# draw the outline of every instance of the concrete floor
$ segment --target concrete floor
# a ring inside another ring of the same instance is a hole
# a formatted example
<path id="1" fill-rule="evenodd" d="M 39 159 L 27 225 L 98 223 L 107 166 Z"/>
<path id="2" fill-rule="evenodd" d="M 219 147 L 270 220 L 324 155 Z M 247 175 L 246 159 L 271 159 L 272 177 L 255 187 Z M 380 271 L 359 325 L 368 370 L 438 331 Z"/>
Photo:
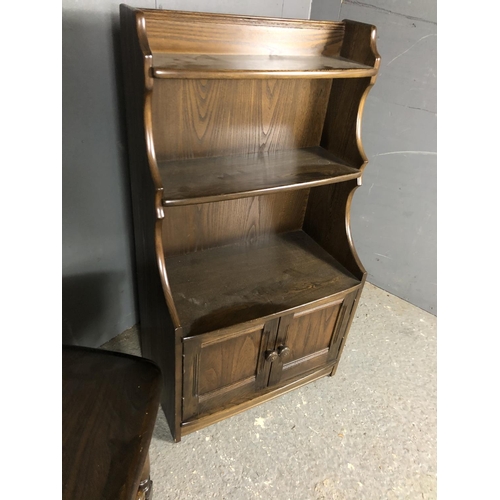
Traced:
<path id="1" fill-rule="evenodd" d="M 323 378 L 286 395 L 185 437 L 176 445 L 172 441 L 164 415 L 160 410 L 150 449 L 151 473 L 154 484 L 154 500 L 271 498 L 281 500 L 435 499 L 436 492 L 436 317 L 368 283 L 364 290 L 336 376 Z M 137 331 L 132 328 L 106 344 L 104 348 L 135 354 L 140 354 Z"/>

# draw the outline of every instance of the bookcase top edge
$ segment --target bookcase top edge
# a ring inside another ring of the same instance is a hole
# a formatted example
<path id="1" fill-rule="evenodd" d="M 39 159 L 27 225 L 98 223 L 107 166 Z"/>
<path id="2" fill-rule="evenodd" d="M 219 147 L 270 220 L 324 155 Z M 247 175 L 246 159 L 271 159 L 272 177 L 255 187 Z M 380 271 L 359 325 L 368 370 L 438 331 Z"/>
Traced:
<path id="1" fill-rule="evenodd" d="M 315 29 L 325 29 L 340 28 L 345 26 L 345 21 L 328 21 L 293 18 L 286 18 L 237 14 L 199 12 L 165 9 L 157 9 L 137 8 L 122 4 L 124 6 L 134 11 L 143 13 L 147 18 L 160 20 L 167 17 L 170 21 L 177 17 L 181 21 L 188 19 L 221 23 L 226 22 L 234 24 L 261 24 L 273 26 L 277 26 Z"/>

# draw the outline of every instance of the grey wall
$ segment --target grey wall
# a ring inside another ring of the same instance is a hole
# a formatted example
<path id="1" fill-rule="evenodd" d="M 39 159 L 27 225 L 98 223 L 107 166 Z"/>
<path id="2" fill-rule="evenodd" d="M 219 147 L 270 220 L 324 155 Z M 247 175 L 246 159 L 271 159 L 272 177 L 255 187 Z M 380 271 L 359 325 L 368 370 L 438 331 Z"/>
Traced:
<path id="1" fill-rule="evenodd" d="M 63 242 L 62 282 L 63 292 L 63 342 L 77 345 L 98 346 L 137 323 L 138 319 L 134 288 L 133 242 L 124 123 L 119 62 L 119 1 L 107 0 L 63 0 L 63 66 L 63 218 L 62 222 Z M 134 0 L 128 4 L 139 7 L 161 8 L 285 17 L 308 18 L 312 0 L 248 0 L 235 2 L 230 0 L 159 0 Z"/>
<path id="2" fill-rule="evenodd" d="M 363 177 L 363 186 L 356 191 L 353 201 L 351 216 L 353 238 L 360 257 L 368 272 L 370 282 L 436 315 L 436 177 L 437 172 L 436 157 L 436 41 L 437 25 L 435 0 L 369 0 L 365 2 L 346 0 L 312 0 L 311 19 L 333 20 L 352 19 L 376 25 L 378 32 L 377 45 L 382 61 L 378 78 L 367 99 L 363 117 L 362 140 L 369 162 Z"/>
<path id="3" fill-rule="evenodd" d="M 62 52 L 63 96 L 63 264 L 63 342 L 72 344 L 97 346 L 135 324 L 137 320 L 134 286 L 131 216 L 123 121 L 117 80 L 118 34 L 118 2 L 63 0 L 63 48 Z"/>
<path id="4" fill-rule="evenodd" d="M 311 0 L 156 0 L 157 8 L 177 10 L 195 11 L 221 13 L 266 16 L 275 17 L 298 18 L 303 18 L 308 19 L 310 14 Z"/>

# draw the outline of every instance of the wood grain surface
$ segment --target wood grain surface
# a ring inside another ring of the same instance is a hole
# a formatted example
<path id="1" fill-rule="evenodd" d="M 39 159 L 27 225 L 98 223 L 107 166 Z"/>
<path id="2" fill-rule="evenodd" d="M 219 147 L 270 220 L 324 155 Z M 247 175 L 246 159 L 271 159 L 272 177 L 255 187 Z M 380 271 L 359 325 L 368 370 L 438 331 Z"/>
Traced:
<path id="1" fill-rule="evenodd" d="M 258 357 L 260 351 L 261 335 L 261 331 L 257 330 L 252 332 L 225 340 L 224 343 L 218 342 L 211 343 L 203 349 L 203 353 L 200 364 L 200 372 L 204 375 L 200 378 L 199 385 L 199 394 L 202 395 L 223 387 L 227 386 L 237 381 L 246 379 L 255 376 Z"/>
<path id="2" fill-rule="evenodd" d="M 281 343 L 290 348 L 291 352 L 286 360 L 286 364 L 291 363 L 299 359 L 329 348 L 332 338 L 333 330 L 337 319 L 341 304 L 339 301 L 331 305 L 325 305 L 318 309 L 314 309 L 310 311 L 305 311 L 299 314 L 295 314 Z"/>
<path id="3" fill-rule="evenodd" d="M 240 79 L 273 78 L 356 78 L 376 75 L 376 69 L 338 56 L 314 56 L 252 55 L 198 54 L 163 54 L 153 53 L 153 77 L 158 78 L 171 78 L 175 79 L 184 78 L 191 79 L 195 78 L 212 79 L 236 78 Z"/>
<path id="4" fill-rule="evenodd" d="M 135 500 L 144 467 L 160 401 L 161 383 L 161 374 L 157 365 L 143 358 L 94 349 L 69 346 L 62 347 L 62 487 L 64 500 L 99 500 L 103 499 L 126 500 Z"/>
<path id="5" fill-rule="evenodd" d="M 238 154 L 269 153 L 278 151 L 319 146 L 332 80 L 293 80 L 154 80 L 153 105 L 153 131 L 156 156 L 158 161 Z"/>
<path id="6" fill-rule="evenodd" d="M 309 190 L 303 190 L 280 192 L 268 195 L 236 199 L 218 202 L 169 207 L 165 209 L 165 217 L 163 221 L 163 246 L 167 256 L 176 254 L 197 251 L 238 242 L 248 244 L 253 244 L 259 241 L 263 242 L 276 234 L 300 229 L 303 223 Z"/>
<path id="7" fill-rule="evenodd" d="M 232 400 L 225 406 L 219 407 L 218 410 L 197 418 L 189 419 L 183 422 L 181 430 L 182 436 L 186 435 L 242 412 L 293 390 L 311 382 L 319 378 L 330 374 L 334 365 L 329 365 L 304 374 L 297 380 L 287 381 L 272 387 L 269 387 L 251 395 L 244 394 L 239 397 Z"/>
<path id="8" fill-rule="evenodd" d="M 163 257 L 163 252 L 157 253 L 158 241 L 161 237 L 161 221 L 157 218 L 162 196 L 158 196 L 159 179 L 151 145 L 147 140 L 151 138 L 150 121 L 146 119 L 145 107 L 151 103 L 151 83 L 148 79 L 148 61 L 147 42 L 144 38 L 143 25 L 140 13 L 126 6 L 121 4 L 120 15 L 122 54 L 122 66 L 124 74 L 129 164 L 134 228 L 135 257 L 142 355 L 157 362 L 161 368 L 163 380 L 162 405 L 174 439 L 180 440 L 180 421 L 182 358 L 181 340 L 175 333 L 174 321 L 168 309 L 161 276 L 158 264 L 159 256 Z"/>
<path id="9" fill-rule="evenodd" d="M 358 168 L 362 172 L 367 163 L 367 159 L 361 141 L 361 120 L 364 101 L 368 92 L 372 85 L 369 77 L 361 79 L 337 80 L 333 81 L 321 142 L 321 146 L 351 166 Z"/>
<path id="10" fill-rule="evenodd" d="M 360 283 L 323 249 L 301 230 L 274 236 L 263 244 L 247 245 L 236 244 L 167 258 L 166 263 L 174 297 L 185 335 L 207 332 L 253 319 L 278 313 L 343 291 Z"/>
<path id="11" fill-rule="evenodd" d="M 266 350 L 274 348 L 279 318 L 276 318 L 246 329 L 242 328 L 237 329 L 230 334 L 219 336 L 213 336 L 207 339 L 202 336 L 193 337 L 184 340 L 185 348 L 185 369 L 184 392 L 183 419 L 188 419 L 194 416 L 219 409 L 244 396 L 251 397 L 259 391 L 267 387 L 269 375 L 270 365 L 266 360 Z"/>
<path id="12" fill-rule="evenodd" d="M 370 25 L 353 21 L 346 21 L 346 30 L 341 51 L 342 56 L 373 67 L 375 71 L 371 77 L 356 79 L 339 79 L 333 81 L 330 96 L 321 143 L 324 148 L 341 158 L 350 165 L 358 168 L 363 171 L 368 161 L 361 141 L 361 127 L 363 110 L 368 93 L 375 82 L 381 59 L 376 47 L 376 28 Z"/>
<path id="13" fill-rule="evenodd" d="M 355 180 L 337 184 L 313 188 L 314 192 L 310 195 L 304 219 L 303 230 L 320 245 L 333 256 L 356 277 L 361 281 L 366 272 L 358 256 L 353 243 L 350 224 L 350 209 L 353 195 L 358 186 Z"/>
<path id="14" fill-rule="evenodd" d="M 272 18 L 205 13 L 183 12 L 179 11 L 140 9 L 145 16 L 147 36 L 153 52 L 204 54 L 279 55 L 299 56 L 328 55 L 338 55 L 341 48 L 345 27 L 344 23 Z"/>
<path id="15" fill-rule="evenodd" d="M 301 188 L 310 187 L 349 180 L 361 176 L 359 170 L 348 166 L 331 154 L 319 147 L 282 151 L 272 153 L 258 153 L 220 157 L 202 158 L 186 160 L 173 160 L 159 164 L 159 170 L 164 185 L 163 196 L 163 206 L 170 206 L 209 202 Z"/>
<path id="16" fill-rule="evenodd" d="M 349 218 L 352 196 L 367 161 L 361 143 L 361 117 L 368 90 L 374 83 L 380 60 L 375 46 L 376 32 L 373 26 L 355 22 L 326 22 L 127 8 L 122 5 L 123 43 L 137 263 L 144 352 L 152 355 L 163 368 L 165 389 L 162 403 L 174 438 L 224 418 L 335 370 L 366 274 L 353 246 Z M 290 327 L 290 345 L 274 345 L 272 339 L 284 340 Z"/>

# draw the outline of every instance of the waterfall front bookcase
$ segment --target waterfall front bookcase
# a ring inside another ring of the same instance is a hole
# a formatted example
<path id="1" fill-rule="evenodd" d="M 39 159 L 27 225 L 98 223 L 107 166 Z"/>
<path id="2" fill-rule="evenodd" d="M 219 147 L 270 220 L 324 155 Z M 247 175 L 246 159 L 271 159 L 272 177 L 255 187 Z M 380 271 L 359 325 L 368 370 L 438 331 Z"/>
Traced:
<path id="1" fill-rule="evenodd" d="M 163 374 L 162 405 L 174 440 L 336 371 L 367 275 L 353 247 L 349 219 L 351 201 L 367 162 L 361 143 L 361 116 L 366 96 L 374 83 L 380 63 L 374 26 L 351 21 L 330 22 L 139 9 L 121 5 L 121 29 L 142 353 L 159 364 Z"/>

